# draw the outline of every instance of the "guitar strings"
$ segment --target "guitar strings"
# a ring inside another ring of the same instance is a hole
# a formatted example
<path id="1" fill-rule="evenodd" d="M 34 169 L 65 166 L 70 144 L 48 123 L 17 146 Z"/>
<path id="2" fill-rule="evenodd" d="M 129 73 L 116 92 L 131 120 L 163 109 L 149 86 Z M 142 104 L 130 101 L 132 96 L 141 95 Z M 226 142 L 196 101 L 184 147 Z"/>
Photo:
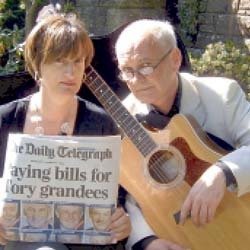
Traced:
<path id="1" fill-rule="evenodd" d="M 160 155 L 160 157 L 157 157 L 155 153 L 151 158 L 153 161 L 154 159 L 154 163 L 149 166 L 151 168 L 152 172 L 152 174 L 158 177 L 158 181 L 159 179 L 162 183 L 166 183 L 170 181 L 172 181 L 171 180 L 161 168 L 166 159 L 165 155 L 163 154 Z M 87 77 L 85 80 L 85 82 L 93 91 L 95 93 L 99 86 L 95 86 L 94 85 L 95 89 L 92 89 L 93 81 L 94 83 L 96 82 L 95 79 L 88 79 L 88 77 L 91 73 L 92 72 L 96 73 L 95 72 L 91 66 L 91 71 L 87 73 Z M 100 77 L 101 81 L 101 82 L 105 82 L 101 79 Z M 97 72 L 96 75 L 98 76 Z"/>
<path id="2" fill-rule="evenodd" d="M 171 177 L 170 179 L 161 167 L 166 161 L 166 156 L 163 154 L 161 154 L 158 158 L 155 153 L 151 158 L 152 159 L 155 161 L 149 166 L 151 169 L 153 174 L 155 174 L 162 183 L 167 183 L 171 181 Z"/>

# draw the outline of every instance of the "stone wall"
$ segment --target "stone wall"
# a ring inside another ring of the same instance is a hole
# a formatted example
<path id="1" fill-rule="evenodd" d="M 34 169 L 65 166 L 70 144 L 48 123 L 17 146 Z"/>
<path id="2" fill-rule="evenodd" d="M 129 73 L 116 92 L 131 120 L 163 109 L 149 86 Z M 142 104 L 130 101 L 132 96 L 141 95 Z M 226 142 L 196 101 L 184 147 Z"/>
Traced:
<path id="1" fill-rule="evenodd" d="M 238 42 L 244 41 L 250 44 L 250 0 L 200 0 L 205 7 L 202 12 L 199 13 L 199 21 L 197 41 L 195 45 L 196 48 L 204 48 L 207 44 L 218 41 L 224 41 L 229 39 Z M 112 31 L 126 22 L 142 18 L 149 18 L 166 19 L 166 5 L 168 1 L 164 0 L 92 0 L 75 0 L 76 4 L 81 16 L 85 22 L 87 27 L 91 34 L 98 35 L 103 35 Z M 179 0 L 179 4 L 187 0 Z"/>
<path id="2" fill-rule="evenodd" d="M 95 35 L 101 35 L 106 34 L 112 31 L 123 24 L 128 22 L 134 20 L 142 18 L 150 18 L 165 19 L 166 12 L 165 8 L 166 2 L 165 0 L 77 0 L 76 4 L 81 16 L 85 22 L 89 32 Z"/>
<path id="3" fill-rule="evenodd" d="M 204 48 L 207 44 L 218 41 L 233 40 L 233 41 L 242 43 L 243 42 L 250 43 L 250 0 L 203 0 L 206 5 L 205 11 L 199 15 L 199 31 L 195 47 L 200 48 Z"/>

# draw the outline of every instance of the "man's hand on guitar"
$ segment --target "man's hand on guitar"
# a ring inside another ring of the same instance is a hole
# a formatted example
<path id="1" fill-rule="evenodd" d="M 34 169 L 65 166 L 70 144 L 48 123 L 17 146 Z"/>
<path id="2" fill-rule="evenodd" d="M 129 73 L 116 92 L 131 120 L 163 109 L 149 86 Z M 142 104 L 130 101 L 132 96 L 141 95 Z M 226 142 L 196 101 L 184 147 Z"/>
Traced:
<path id="1" fill-rule="evenodd" d="M 195 225 L 200 226 L 204 225 L 207 223 L 211 222 L 214 217 L 216 210 L 224 195 L 226 187 L 226 183 L 225 176 L 221 168 L 215 165 L 213 165 L 204 172 L 203 174 L 196 182 L 192 187 L 187 197 L 182 206 L 181 211 L 180 220 L 180 224 L 184 224 L 187 217 L 190 216 L 192 220 Z"/>

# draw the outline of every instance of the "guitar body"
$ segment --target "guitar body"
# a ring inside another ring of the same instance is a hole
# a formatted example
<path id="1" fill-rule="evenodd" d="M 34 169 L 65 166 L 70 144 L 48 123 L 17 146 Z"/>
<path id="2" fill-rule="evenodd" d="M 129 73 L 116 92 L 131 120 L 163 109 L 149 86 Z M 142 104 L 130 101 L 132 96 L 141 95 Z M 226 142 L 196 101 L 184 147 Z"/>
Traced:
<path id="1" fill-rule="evenodd" d="M 86 69 L 87 77 L 85 83 L 117 123 L 127 136 L 123 138 L 122 145 L 120 183 L 136 199 L 142 210 L 145 218 L 149 224 L 158 236 L 178 243 L 193 250 L 250 250 L 250 195 L 246 195 L 238 199 L 234 194 L 227 192 L 216 212 L 216 216 L 212 222 L 204 227 L 198 228 L 189 220 L 182 226 L 176 225 L 173 215 L 179 211 L 188 193 L 190 188 L 206 169 L 218 160 L 226 152 L 216 146 L 208 138 L 193 119 L 179 114 L 173 117 L 168 125 L 164 130 L 157 132 L 151 132 L 142 127 L 138 122 L 128 111 L 122 104 L 119 99 L 97 72 L 91 66 Z"/>
<path id="2" fill-rule="evenodd" d="M 175 158 L 174 164 L 184 165 L 184 171 L 181 167 L 180 172 L 184 173 L 184 180 L 177 177 L 177 183 L 171 180 L 169 185 L 156 180 L 150 175 L 150 171 L 152 160 L 157 160 L 159 155 L 157 152 L 151 154 L 151 156 L 144 157 L 127 137 L 124 138 L 122 144 L 122 152 L 120 182 L 136 200 L 141 208 L 148 223 L 159 237 L 179 243 L 194 250 L 246 250 L 250 249 L 250 195 L 246 195 L 241 198 L 237 198 L 234 194 L 227 192 L 217 211 L 216 216 L 212 223 L 201 228 L 195 227 L 189 219 L 184 226 L 176 225 L 173 214 L 180 210 L 182 204 L 191 186 L 206 169 L 220 158 L 223 152 L 209 141 L 205 135 L 195 130 L 191 120 L 182 115 L 176 115 L 164 130 L 157 132 L 148 132 L 154 140 L 160 146 L 156 151 L 162 152 L 170 150 L 170 154 Z"/>

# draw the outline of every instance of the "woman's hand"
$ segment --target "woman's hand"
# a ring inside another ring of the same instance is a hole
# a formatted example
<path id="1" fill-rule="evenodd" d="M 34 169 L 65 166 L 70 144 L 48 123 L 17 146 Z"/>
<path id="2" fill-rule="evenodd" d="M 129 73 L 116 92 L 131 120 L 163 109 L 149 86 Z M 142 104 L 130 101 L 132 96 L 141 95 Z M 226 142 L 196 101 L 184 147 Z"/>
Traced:
<path id="1" fill-rule="evenodd" d="M 116 208 L 115 212 L 112 214 L 111 219 L 111 223 L 108 229 L 111 231 L 112 235 L 112 242 L 116 242 L 128 237 L 131 231 L 131 224 L 129 216 L 124 210 L 122 207 L 118 207 L 120 208 Z"/>
<path id="2" fill-rule="evenodd" d="M 7 241 L 7 237 L 4 229 L 2 225 L 1 224 L 0 222 L 0 245 L 6 245 Z"/>

